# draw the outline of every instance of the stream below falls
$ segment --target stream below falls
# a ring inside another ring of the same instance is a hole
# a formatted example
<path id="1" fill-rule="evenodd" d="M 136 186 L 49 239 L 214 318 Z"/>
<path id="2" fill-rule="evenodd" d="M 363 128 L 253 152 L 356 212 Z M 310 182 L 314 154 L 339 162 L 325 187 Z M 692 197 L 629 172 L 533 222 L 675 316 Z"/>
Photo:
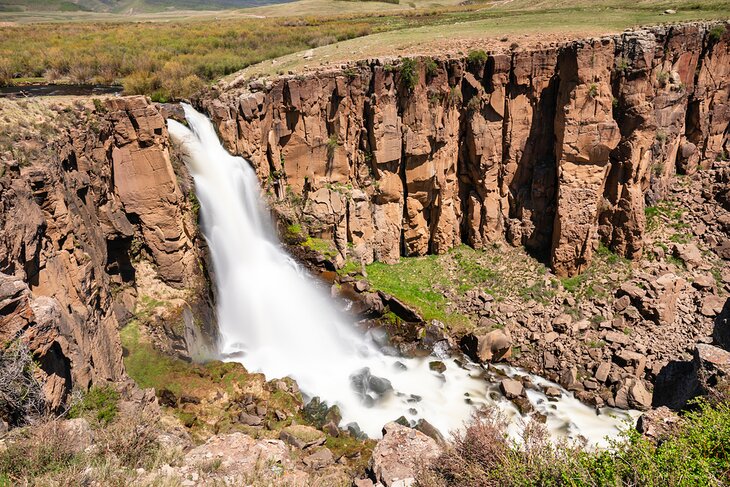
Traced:
<path id="1" fill-rule="evenodd" d="M 339 405 L 343 425 L 354 422 L 370 437 L 380 437 L 383 424 L 403 416 L 411 422 L 423 418 L 447 435 L 470 419 L 477 407 L 498 407 L 510 420 L 512 432 L 518 434 L 526 419 L 513 404 L 499 393 L 497 373 L 514 377 L 529 376 L 533 384 L 559 386 L 519 369 L 501 365 L 488 368 L 436 350 L 433 357 L 411 358 L 393 355 L 392 347 L 385 347 L 370 334 L 358 331 L 351 317 L 339 311 L 332 300 L 313 284 L 311 276 L 288 255 L 279 242 L 263 202 L 256 174 L 244 159 L 232 156 L 223 148 L 210 121 L 190 106 L 183 105 L 189 127 L 173 120 L 167 122 L 172 141 L 180 148 L 194 180 L 201 213 L 201 228 L 210 249 L 217 292 L 217 316 L 220 335 L 219 351 L 225 360 L 240 361 L 249 371 L 262 372 L 268 379 L 287 376 L 295 379 L 306 398 L 317 396 L 330 405 Z M 589 444 L 599 446 L 635 418 L 636 413 L 610 409 L 597 411 L 574 398 L 571 392 L 563 390 L 561 398 L 549 400 L 540 390 L 527 389 L 527 398 L 535 410 L 546 417 L 546 427 L 555 438 L 585 438 Z M 432 371 L 428 363 L 438 359 L 447 366 L 443 372 Z"/>

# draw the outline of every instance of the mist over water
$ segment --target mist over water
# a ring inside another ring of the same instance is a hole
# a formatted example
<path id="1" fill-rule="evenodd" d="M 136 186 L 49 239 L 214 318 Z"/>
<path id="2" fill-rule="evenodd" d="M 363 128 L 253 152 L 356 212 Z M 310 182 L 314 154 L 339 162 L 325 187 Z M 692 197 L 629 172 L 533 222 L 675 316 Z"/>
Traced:
<path id="1" fill-rule="evenodd" d="M 269 379 L 288 376 L 294 378 L 306 397 L 318 396 L 330 405 L 338 404 L 343 416 L 342 426 L 354 421 L 369 437 L 379 437 L 384 424 L 404 415 L 408 420 L 426 419 L 445 435 L 462 426 L 478 406 L 489 405 L 502 409 L 518 430 L 522 420 L 514 405 L 501 397 L 495 384 L 480 365 L 459 362 L 450 357 L 406 358 L 384 353 L 371 335 L 359 332 L 349 317 L 339 312 L 330 298 L 319 290 L 306 271 L 300 268 L 278 242 L 269 214 L 263 206 L 256 173 L 244 159 L 231 156 L 222 146 L 210 121 L 188 105 L 184 105 L 188 128 L 172 119 L 168 121 L 169 134 L 182 151 L 194 181 L 200 206 L 202 231 L 210 249 L 217 292 L 217 316 L 220 333 L 219 351 L 224 359 L 239 361 L 250 371 L 261 372 Z M 547 416 L 547 426 L 555 436 L 583 437 L 598 445 L 606 435 L 615 435 L 628 417 L 626 413 L 598 414 L 565 392 L 560 400 L 550 403 L 541 392 L 528 390 L 528 398 L 536 410 Z M 442 374 L 431 370 L 428 362 L 439 359 L 447 368 Z M 529 375 L 514 368 L 500 366 L 505 375 Z M 548 383 L 532 375 L 533 383 Z"/>

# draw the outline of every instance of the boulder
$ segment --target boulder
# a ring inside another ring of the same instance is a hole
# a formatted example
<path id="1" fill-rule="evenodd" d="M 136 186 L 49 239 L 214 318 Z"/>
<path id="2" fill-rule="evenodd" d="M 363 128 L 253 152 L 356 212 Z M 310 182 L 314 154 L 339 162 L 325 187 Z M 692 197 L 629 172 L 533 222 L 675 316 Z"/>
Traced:
<path id="1" fill-rule="evenodd" d="M 681 418 L 669 408 L 663 406 L 658 408 L 647 411 L 640 416 L 637 422 L 636 429 L 646 437 L 655 442 L 660 442 L 669 437 L 676 432 L 681 422 Z"/>
<path id="2" fill-rule="evenodd" d="M 239 416 L 239 422 L 244 425 L 256 427 L 262 426 L 263 422 L 261 418 L 255 415 L 249 414 L 245 412 L 241 412 Z"/>
<path id="3" fill-rule="evenodd" d="M 299 449 L 305 449 L 324 444 L 326 439 L 324 433 L 310 426 L 304 425 L 292 425 L 284 428 L 280 433 L 279 438 L 285 442 Z"/>
<path id="4" fill-rule="evenodd" d="M 698 247 L 694 244 L 690 243 L 691 244 L 676 244 L 673 250 L 674 256 L 682 260 L 686 265 L 689 270 L 693 269 L 702 264 L 703 260 L 702 254 Z"/>
<path id="5" fill-rule="evenodd" d="M 697 378 L 700 389 L 699 394 L 720 397 L 726 396 L 730 391 L 730 352 L 711 345 L 701 344 L 697 344 L 694 354 L 693 362 L 697 371 Z"/>
<path id="6" fill-rule="evenodd" d="M 430 437 L 442 445 L 447 444 L 445 439 L 439 430 L 426 420 L 421 418 L 417 422 L 413 428 Z"/>
<path id="7" fill-rule="evenodd" d="M 703 316 L 714 318 L 718 316 L 723 310 L 724 305 L 726 300 L 720 296 L 714 295 L 707 295 L 702 301 L 700 312 Z"/>
<path id="8" fill-rule="evenodd" d="M 438 443 L 433 439 L 419 431 L 392 422 L 385 425 L 383 429 L 383 437 L 374 448 L 369 466 L 377 481 L 388 487 L 398 487 L 415 486 L 415 478 L 418 470 L 427 466 L 438 458 L 442 451 Z"/>
<path id="9" fill-rule="evenodd" d="M 511 357 L 512 341 L 509 332 L 503 329 L 498 329 L 482 335 L 477 335 L 471 334 L 465 335 L 461 342 L 461 348 L 469 357 L 478 362 L 484 363 L 489 362 L 497 362 L 507 359 Z"/>
<path id="10" fill-rule="evenodd" d="M 313 453 L 307 456 L 302 459 L 303 463 L 308 467 L 314 470 L 319 470 L 331 465 L 334 463 L 334 457 L 331 451 L 328 448 L 324 447 L 318 449 Z"/>
<path id="11" fill-rule="evenodd" d="M 643 383 L 640 379 L 630 378 L 622 381 L 617 390 L 614 400 L 617 408 L 628 409 L 648 410 L 652 405 L 652 395 L 645 387 Z"/>
<path id="12" fill-rule="evenodd" d="M 690 400 L 698 396 L 716 396 L 727 394 L 730 389 L 730 352 L 711 345 L 703 344 L 697 344 L 691 361 L 673 361 L 662 368 L 655 382 L 653 405 L 656 407 L 661 406 L 666 406 L 672 409 L 680 409 L 685 407 Z"/>
<path id="13" fill-rule="evenodd" d="M 383 304 L 388 307 L 390 311 L 404 321 L 408 322 L 417 323 L 423 322 L 423 320 L 417 311 L 413 308 L 404 303 L 395 297 L 381 291 L 377 291 Z"/>
<path id="14" fill-rule="evenodd" d="M 500 389 L 506 398 L 511 400 L 519 397 L 524 394 L 524 388 L 521 382 L 517 380 L 511 379 L 505 379 L 500 382 Z"/>
<path id="15" fill-rule="evenodd" d="M 68 441 L 75 453 L 80 453 L 84 451 L 93 444 L 94 435 L 90 425 L 86 419 L 80 418 L 73 418 L 75 419 L 64 420 L 58 424 L 60 431 Z"/>
<path id="16" fill-rule="evenodd" d="M 350 376 L 351 385 L 361 398 L 367 404 L 373 404 L 393 389 L 391 382 L 387 379 L 372 375 L 369 368 L 365 367 Z"/>
<path id="17" fill-rule="evenodd" d="M 169 477 L 179 476 L 183 480 L 194 474 L 199 474 L 202 467 L 218 461 L 219 467 L 206 473 L 205 485 L 227 485 L 232 479 L 253 478 L 265 485 L 309 485 L 309 477 L 307 473 L 297 468 L 291 456 L 289 448 L 283 441 L 270 439 L 254 439 L 247 435 L 239 432 L 230 434 L 212 436 L 203 444 L 189 451 L 182 461 L 182 466 L 162 471 Z M 262 468 L 263 464 L 271 467 Z"/>
<path id="18" fill-rule="evenodd" d="M 604 361 L 599 364 L 594 375 L 595 379 L 600 383 L 604 383 L 607 379 L 611 369 L 611 362 Z"/>

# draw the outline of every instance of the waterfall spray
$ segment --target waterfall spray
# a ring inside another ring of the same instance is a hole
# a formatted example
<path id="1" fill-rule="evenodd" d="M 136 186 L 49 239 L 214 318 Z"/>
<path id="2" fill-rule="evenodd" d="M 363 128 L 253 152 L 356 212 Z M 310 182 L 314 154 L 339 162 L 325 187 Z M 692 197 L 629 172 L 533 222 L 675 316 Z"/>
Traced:
<path id="1" fill-rule="evenodd" d="M 403 416 L 410 421 L 425 419 L 445 434 L 462 426 L 479 406 L 497 407 L 513 420 L 514 427 L 519 428 L 522 417 L 512 403 L 502 397 L 481 366 L 440 356 L 447 369 L 442 372 L 431 370 L 428 363 L 436 358 L 411 358 L 389 355 L 366 335 L 356 330 L 349 318 L 337 311 L 330 299 L 314 286 L 311 278 L 289 257 L 276 238 L 270 218 L 262 203 L 256 174 L 244 159 L 232 156 L 223 148 L 210 121 L 187 104 L 183 106 L 190 129 L 172 119 L 167 123 L 173 142 L 179 145 L 195 182 L 196 194 L 200 202 L 202 231 L 210 249 L 217 292 L 217 315 L 220 337 L 219 351 L 224 359 L 240 361 L 248 370 L 262 372 L 269 378 L 289 376 L 296 380 L 301 390 L 309 397 L 318 396 L 329 404 L 340 406 L 344 424 L 355 421 L 370 437 L 379 437 L 383 424 Z M 529 391 L 528 399 L 536 410 L 547 417 L 547 426 L 554 435 L 573 437 L 581 435 L 593 443 L 601 443 L 605 436 L 614 435 L 627 417 L 626 413 L 598 414 L 565 391 L 558 401 L 550 401 L 539 391 Z M 515 375 L 520 372 L 510 367 L 499 367 L 501 374 Z M 530 375 L 533 382 L 548 383 L 544 379 Z"/>

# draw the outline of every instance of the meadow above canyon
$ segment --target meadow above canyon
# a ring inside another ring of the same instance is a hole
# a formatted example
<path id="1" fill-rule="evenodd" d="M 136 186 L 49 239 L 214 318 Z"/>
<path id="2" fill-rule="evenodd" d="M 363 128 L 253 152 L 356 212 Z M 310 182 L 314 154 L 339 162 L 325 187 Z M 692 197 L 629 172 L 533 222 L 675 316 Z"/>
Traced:
<path id="1" fill-rule="evenodd" d="M 601 3 L 544 1 L 480 2 L 462 4 L 452 1 L 436 3 L 424 1 L 392 3 L 327 0 L 302 0 L 297 2 L 222 12 L 169 11 L 140 14 L 37 12 L 0 12 L 0 84 L 54 83 L 97 84 L 123 84 L 126 94 L 147 94 L 159 101 L 188 97 L 220 78 L 252 65 L 251 73 L 276 75 L 308 66 L 377 56 L 450 51 L 468 52 L 476 43 L 484 47 L 485 39 L 507 46 L 559 40 L 618 31 L 632 26 L 701 19 L 723 18 L 730 8 L 728 2 L 722 0 L 669 2 L 655 1 L 630 2 L 619 0 Z M 670 15 L 664 13 L 667 8 L 677 12 Z M 275 59 L 273 63 L 256 64 Z"/>

